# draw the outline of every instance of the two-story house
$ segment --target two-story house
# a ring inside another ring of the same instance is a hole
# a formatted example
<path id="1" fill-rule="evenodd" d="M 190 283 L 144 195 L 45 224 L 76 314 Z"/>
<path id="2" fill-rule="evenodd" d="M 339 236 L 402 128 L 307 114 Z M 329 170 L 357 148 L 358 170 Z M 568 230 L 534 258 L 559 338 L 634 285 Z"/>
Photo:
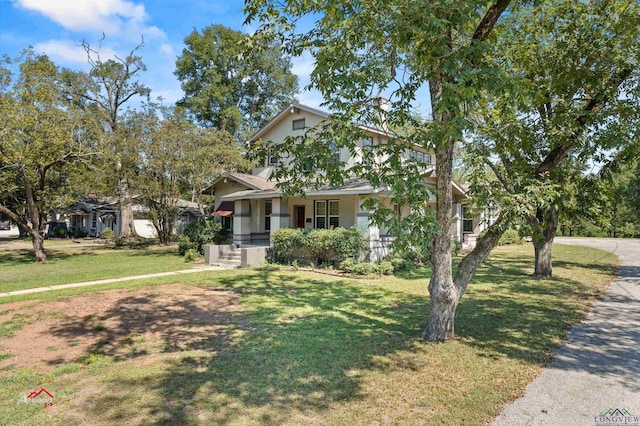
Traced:
<path id="1" fill-rule="evenodd" d="M 388 189 L 373 187 L 368 181 L 354 176 L 341 187 L 324 187 L 305 192 L 306 198 L 290 197 L 285 200 L 275 181 L 269 178 L 274 167 L 287 167 L 287 159 L 277 159 L 269 157 L 249 174 L 229 173 L 215 182 L 208 191 L 215 195 L 214 216 L 222 217 L 222 223 L 232 233 L 234 244 L 240 247 L 268 245 L 271 232 L 283 228 L 320 229 L 338 227 L 358 227 L 370 242 L 371 262 L 386 257 L 392 237 L 387 230 L 375 226 L 370 220 L 371 211 L 367 211 L 363 206 L 363 200 L 367 197 L 376 197 L 384 203 L 390 194 Z M 249 139 L 250 144 L 260 140 L 279 143 L 289 136 L 301 135 L 307 128 L 313 128 L 330 117 L 328 113 L 299 104 L 291 104 Z M 473 222 L 463 222 L 463 203 L 466 197 L 464 189 L 455 182 L 451 189 L 454 197 L 452 237 L 465 242 L 464 233 L 473 233 Z M 358 159 L 353 157 L 368 145 L 386 143 L 389 137 L 389 131 L 363 126 L 366 137 L 357 142 L 356 154 L 351 154 L 347 148 L 336 152 L 337 158 L 347 167 Z M 435 155 L 416 146 L 413 150 L 406 150 L 405 155 L 423 163 L 423 177 L 425 184 L 435 188 Z M 411 206 L 387 206 L 395 209 L 400 216 L 410 213 Z M 435 196 L 431 196 L 429 203 L 435 210 Z"/>

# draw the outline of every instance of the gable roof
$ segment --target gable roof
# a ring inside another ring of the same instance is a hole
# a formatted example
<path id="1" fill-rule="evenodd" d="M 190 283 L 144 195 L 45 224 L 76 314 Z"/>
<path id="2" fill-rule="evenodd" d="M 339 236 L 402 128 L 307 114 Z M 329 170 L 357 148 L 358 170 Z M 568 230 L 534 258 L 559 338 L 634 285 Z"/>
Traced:
<path id="1" fill-rule="evenodd" d="M 276 185 L 276 181 L 271 181 L 259 176 L 233 172 L 228 172 L 214 181 L 211 185 L 203 190 L 203 193 L 206 193 L 216 185 L 222 181 L 226 182 L 229 179 L 242 185 L 245 186 L 250 190 L 273 190 Z"/>
<path id="2" fill-rule="evenodd" d="M 251 136 L 246 143 L 251 144 L 260 138 L 282 120 L 292 114 L 296 114 L 301 111 L 305 111 L 325 119 L 329 118 L 331 114 L 327 112 L 298 103 L 293 103 L 285 108 L 258 131 Z M 392 137 L 396 137 L 398 136 L 389 131 L 366 125 L 357 123 L 353 124 L 364 130 L 382 135 L 383 136 Z"/>
<path id="3" fill-rule="evenodd" d="M 305 188 L 304 191 L 307 196 L 325 196 L 348 195 L 365 195 L 380 192 L 382 189 L 375 189 L 366 179 L 354 177 L 345 181 L 343 185 L 335 187 L 327 185 L 322 186 L 316 189 L 312 188 Z M 253 199 L 276 198 L 282 197 L 282 190 L 275 187 L 271 189 L 255 190 L 242 190 L 222 196 L 221 199 L 225 201 L 231 201 L 243 199 Z"/>

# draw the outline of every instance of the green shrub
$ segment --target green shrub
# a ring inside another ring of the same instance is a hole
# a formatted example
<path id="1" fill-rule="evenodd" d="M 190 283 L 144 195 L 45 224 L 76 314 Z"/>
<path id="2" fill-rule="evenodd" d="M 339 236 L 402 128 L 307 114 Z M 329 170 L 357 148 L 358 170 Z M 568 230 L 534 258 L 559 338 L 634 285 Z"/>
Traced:
<path id="1" fill-rule="evenodd" d="M 74 238 L 85 238 L 87 237 L 87 233 L 85 229 L 83 228 L 76 228 L 74 232 Z"/>
<path id="2" fill-rule="evenodd" d="M 194 249 L 188 249 L 185 253 L 184 255 L 185 261 L 190 262 L 191 262 L 195 261 L 198 257 L 199 256 L 198 252 Z"/>
<path id="3" fill-rule="evenodd" d="M 185 256 L 186 253 L 190 250 L 196 250 L 197 248 L 197 244 L 193 242 L 185 235 L 179 235 L 178 238 L 178 252 L 180 256 Z"/>
<path id="4" fill-rule="evenodd" d="M 52 233 L 53 238 L 66 238 L 67 236 L 67 231 L 65 226 L 58 225 L 60 226 L 55 226 L 52 230 L 51 235 Z"/>
<path id="5" fill-rule="evenodd" d="M 340 263 L 339 268 L 340 269 L 346 272 L 354 275 L 365 276 L 375 274 L 379 274 L 378 271 L 377 266 L 369 263 L 363 263 L 359 262 L 352 258 L 348 258 Z"/>
<path id="6" fill-rule="evenodd" d="M 359 259 L 366 253 L 367 241 L 357 229 L 336 228 L 331 230 L 323 230 L 282 229 L 272 232 L 271 236 L 273 243 L 273 260 L 278 263 L 291 264 L 294 260 L 304 264 L 311 263 L 316 265 L 325 264 L 336 264 L 348 258 Z"/>
<path id="7" fill-rule="evenodd" d="M 374 265 L 374 271 L 379 275 L 392 275 L 394 272 L 394 267 L 391 261 L 383 260 Z"/>
<path id="8" fill-rule="evenodd" d="M 228 237 L 228 233 L 227 229 L 226 229 L 221 226 L 220 225 L 220 229 L 215 233 L 214 238 L 214 243 L 217 245 L 224 244 L 226 241 Z"/>
<path id="9" fill-rule="evenodd" d="M 414 267 L 414 265 L 410 262 L 400 257 L 394 257 L 389 260 L 391 262 L 393 269 L 394 273 L 411 271 Z"/>
<path id="10" fill-rule="evenodd" d="M 339 264 L 339 269 L 340 269 L 346 272 L 352 272 L 357 264 L 359 262 L 352 258 L 348 258 L 343 261 Z"/>
<path id="11" fill-rule="evenodd" d="M 220 238 L 222 226 L 220 223 L 213 220 L 199 220 L 194 222 L 190 222 L 184 229 L 184 234 L 191 242 L 195 244 L 195 248 L 200 254 L 204 254 L 204 246 L 209 244 L 216 243 L 216 239 Z"/>
<path id="12" fill-rule="evenodd" d="M 511 229 L 507 229 L 501 237 L 497 245 L 518 244 L 522 244 L 524 240 L 520 236 L 517 230 Z"/>
<path id="13" fill-rule="evenodd" d="M 430 252 L 426 249 L 416 248 L 412 248 L 405 251 L 397 254 L 399 255 L 409 262 L 415 265 L 426 264 L 430 262 L 431 256 Z"/>
<path id="14" fill-rule="evenodd" d="M 118 247 L 119 248 L 124 246 L 125 242 L 125 241 L 122 237 L 118 237 L 114 239 L 115 248 L 116 247 Z"/>
<path id="15" fill-rule="evenodd" d="M 303 238 L 303 231 L 299 229 L 282 228 L 271 233 L 273 263 L 289 264 L 296 260 L 300 260 L 303 255 L 301 251 L 304 247 Z"/>
<path id="16" fill-rule="evenodd" d="M 114 231 L 109 228 L 105 228 L 107 229 L 102 230 L 100 234 L 100 237 L 110 242 L 114 240 Z"/>

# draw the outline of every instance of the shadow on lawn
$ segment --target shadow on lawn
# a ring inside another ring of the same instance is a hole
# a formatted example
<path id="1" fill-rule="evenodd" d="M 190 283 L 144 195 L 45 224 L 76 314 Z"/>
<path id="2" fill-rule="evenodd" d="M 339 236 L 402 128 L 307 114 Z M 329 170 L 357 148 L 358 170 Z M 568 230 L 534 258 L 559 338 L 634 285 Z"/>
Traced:
<path id="1" fill-rule="evenodd" d="M 119 378 L 111 380 L 111 387 L 119 391 L 96 396 L 86 409 L 91 415 L 118 422 L 120 414 L 108 413 L 108 407 L 124 407 L 132 392 L 149 392 L 161 396 L 144 407 L 156 424 L 193 424 L 202 422 L 198 416 L 205 411 L 209 423 L 222 424 L 239 420 L 269 424 L 283 423 L 294 411 L 312 413 L 338 402 L 362 397 L 356 370 L 376 369 L 375 357 L 413 348 L 428 318 L 428 298 L 385 289 L 383 285 L 366 287 L 344 280 L 328 281 L 308 275 L 265 271 L 252 271 L 219 278 L 216 283 L 223 286 L 243 303 L 247 310 L 229 310 L 211 317 L 214 306 L 201 304 L 203 297 L 173 302 L 179 309 L 163 309 L 161 301 L 150 297 L 138 300 L 133 297 L 107 313 L 105 318 L 122 325 L 105 336 L 99 351 L 118 360 L 129 334 L 155 331 L 161 334 L 166 353 L 200 349 L 208 352 L 167 359 L 168 367 L 156 380 Z M 478 274 L 459 307 L 456 323 L 458 337 L 481 350 L 480 355 L 493 359 L 506 356 L 537 364 L 548 362 L 558 342 L 583 312 L 575 300 L 592 296 L 593 289 L 570 279 L 536 280 L 523 273 L 527 260 L 491 261 Z M 139 321 L 140 310 L 143 305 L 153 305 L 153 320 Z M 78 329 L 71 324 L 57 333 L 84 333 L 94 324 L 89 322 Z M 214 301 L 220 289 L 202 287 L 204 299 Z M 145 355 L 132 352 L 128 356 Z"/>
<path id="2" fill-rule="evenodd" d="M 242 297 L 249 311 L 229 309 L 211 318 L 211 307 L 197 302 L 203 298 L 215 299 L 220 289 L 203 288 L 201 297 L 172 303 L 171 310 L 157 311 L 162 307 L 151 297 L 126 299 L 99 318 L 102 323 L 121 324 L 116 328 L 103 330 L 104 338 L 95 349 L 118 360 L 127 335 L 156 331 L 162 334 L 166 353 L 198 349 L 208 351 L 207 356 L 198 352 L 186 357 L 171 357 L 165 361 L 170 365 L 155 384 L 136 379 L 120 378 L 109 386 L 117 391 L 96 396 L 87 408 L 91 416 L 110 417 L 107 407 L 125 405 L 132 392 L 150 392 L 161 396 L 160 401 L 149 408 L 156 424 L 198 424 L 194 405 L 214 416 L 211 421 L 216 424 L 227 423 L 249 408 L 261 411 L 259 423 L 280 423 L 294 410 L 312 411 L 326 407 L 334 402 L 359 397 L 359 380 L 352 374 L 356 369 L 373 369 L 372 358 L 410 347 L 424 325 L 428 304 L 425 298 L 395 293 L 382 288 L 361 288 L 344 281 L 326 282 L 320 279 L 259 271 L 221 279 L 220 283 L 237 298 Z M 52 333 L 71 337 L 94 330 L 95 321 L 91 319 L 82 324 L 68 324 Z M 139 320 L 142 304 L 153 304 L 153 322 Z M 115 412 L 109 421 L 117 421 Z"/>

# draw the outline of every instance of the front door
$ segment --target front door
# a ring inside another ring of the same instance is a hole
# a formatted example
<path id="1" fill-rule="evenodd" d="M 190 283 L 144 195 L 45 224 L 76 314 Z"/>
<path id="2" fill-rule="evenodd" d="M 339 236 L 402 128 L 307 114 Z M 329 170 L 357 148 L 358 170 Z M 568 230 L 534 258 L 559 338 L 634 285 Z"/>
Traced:
<path id="1" fill-rule="evenodd" d="M 296 213 L 296 227 L 299 228 L 305 228 L 305 206 L 297 206 L 295 207 Z"/>

